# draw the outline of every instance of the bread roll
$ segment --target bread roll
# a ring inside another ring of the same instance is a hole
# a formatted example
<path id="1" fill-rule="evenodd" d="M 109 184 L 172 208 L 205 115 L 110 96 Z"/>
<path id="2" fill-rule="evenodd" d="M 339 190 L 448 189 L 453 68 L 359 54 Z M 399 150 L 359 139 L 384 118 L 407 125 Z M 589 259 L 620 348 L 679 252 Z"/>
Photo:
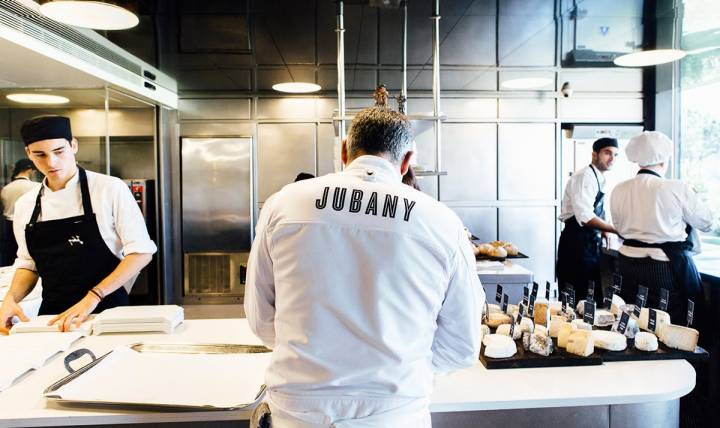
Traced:
<path id="1" fill-rule="evenodd" d="M 489 256 L 499 258 L 503 258 L 507 257 L 507 253 L 505 249 L 502 247 L 494 247 L 492 251 L 488 254 Z"/>

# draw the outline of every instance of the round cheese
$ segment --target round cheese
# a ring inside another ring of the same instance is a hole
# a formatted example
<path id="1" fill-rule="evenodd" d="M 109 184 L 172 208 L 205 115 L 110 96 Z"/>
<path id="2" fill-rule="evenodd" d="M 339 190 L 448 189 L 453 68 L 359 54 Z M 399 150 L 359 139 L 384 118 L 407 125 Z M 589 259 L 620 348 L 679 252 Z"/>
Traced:
<path id="1" fill-rule="evenodd" d="M 499 326 L 498 326 L 496 330 L 496 334 L 507 335 L 505 336 L 510 336 L 511 324 L 503 324 Z M 521 329 L 519 325 L 516 325 L 513 332 L 513 340 L 516 340 L 521 338 L 521 333 L 522 333 Z"/>
<path id="2" fill-rule="evenodd" d="M 648 332 L 639 332 L 635 335 L 634 344 L 635 348 L 642 351 L 651 352 L 657 351 L 658 347 L 658 341 L 657 337 L 653 334 Z"/>
<path id="3" fill-rule="evenodd" d="M 627 348 L 627 341 L 624 335 L 614 331 L 594 330 L 592 333 L 595 347 L 612 351 L 621 351 Z"/>
<path id="4" fill-rule="evenodd" d="M 513 356 L 517 351 L 516 343 L 508 336 L 495 334 L 488 337 L 496 337 L 487 341 L 488 342 L 484 349 L 484 356 L 492 358 L 508 358 Z"/>
<path id="5" fill-rule="evenodd" d="M 486 324 L 492 328 L 496 328 L 503 324 L 508 324 L 513 321 L 510 316 L 505 314 L 501 312 L 490 312 L 488 316 Z"/>

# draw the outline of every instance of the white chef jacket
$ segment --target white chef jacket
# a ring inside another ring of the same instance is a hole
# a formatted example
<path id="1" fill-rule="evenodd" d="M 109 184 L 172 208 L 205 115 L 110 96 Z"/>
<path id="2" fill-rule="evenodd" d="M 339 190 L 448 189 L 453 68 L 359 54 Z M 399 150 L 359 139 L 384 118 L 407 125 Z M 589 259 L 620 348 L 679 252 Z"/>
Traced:
<path id="1" fill-rule="evenodd" d="M 35 182 L 23 177 L 19 177 L 12 181 L 5 186 L 0 193 L 0 197 L 2 201 L 3 209 L 3 214 L 6 219 L 10 221 L 13 221 L 15 203 L 22 195 L 30 191 L 39 189 L 40 183 Z"/>
<path id="2" fill-rule="evenodd" d="M 702 203 L 690 186 L 678 180 L 669 180 L 649 174 L 640 174 L 617 185 L 612 192 L 610 208 L 615 228 L 624 239 L 633 239 L 648 243 L 683 242 L 687 237 L 685 230 L 687 224 L 700 231 L 709 232 L 713 225 L 713 218 L 710 209 Z M 662 261 L 669 260 L 661 249 L 628 247 L 623 245 L 619 248 L 619 252 L 628 257 L 650 257 Z"/>
<path id="3" fill-rule="evenodd" d="M 591 164 L 575 172 L 568 180 L 561 206 L 561 213 L 558 217 L 559 220 L 564 222 L 574 216 L 579 225 L 582 226 L 591 220 L 596 217 L 593 207 L 597 193 L 605 186 L 605 176 Z M 593 169 L 597 175 L 597 180 L 593 173 Z"/>
<path id="4" fill-rule="evenodd" d="M 274 349 L 266 380 L 271 405 L 306 399 L 304 405 L 330 414 L 348 406 L 342 399 L 365 403 L 374 412 L 382 411 L 374 402 L 403 398 L 410 400 L 425 399 L 431 393 L 433 371 L 446 371 L 476 365 L 479 353 L 479 328 L 484 292 L 476 273 L 476 263 L 461 221 L 448 207 L 403 183 L 398 172 L 386 159 L 374 156 L 361 156 L 353 161 L 343 172 L 290 184 L 267 200 L 261 211 L 249 261 L 244 305 L 250 327 L 265 345 Z"/>
<path id="5" fill-rule="evenodd" d="M 157 248 L 150 238 L 141 212 L 127 185 L 118 178 L 86 170 L 91 201 L 101 236 L 112 253 L 120 259 L 129 254 L 136 253 L 154 254 Z M 83 209 L 78 173 L 66 183 L 65 188 L 53 192 L 47 185 L 45 179 L 42 184 L 43 194 L 41 201 L 42 212 L 38 221 L 62 219 L 82 215 Z M 18 252 L 14 267 L 36 271 L 35 263 L 28 251 L 25 236 L 25 228 L 32 215 L 37 195 L 36 190 L 23 195 L 15 204 L 15 217 L 13 223 L 14 232 L 18 245 Z"/>

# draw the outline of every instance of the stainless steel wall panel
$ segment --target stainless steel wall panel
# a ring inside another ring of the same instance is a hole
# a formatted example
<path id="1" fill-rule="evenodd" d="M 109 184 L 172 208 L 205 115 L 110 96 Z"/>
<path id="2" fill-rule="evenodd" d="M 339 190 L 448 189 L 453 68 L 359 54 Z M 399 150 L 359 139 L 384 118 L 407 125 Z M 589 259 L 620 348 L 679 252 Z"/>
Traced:
<path id="1" fill-rule="evenodd" d="M 484 242 L 490 242 L 497 239 L 497 208 L 491 207 L 477 207 L 455 206 L 448 204 L 451 209 L 459 216 L 466 228 Z"/>
<path id="2" fill-rule="evenodd" d="M 316 175 L 319 176 L 334 172 L 335 146 L 335 141 L 334 128 L 332 124 L 320 123 L 317 128 L 317 168 Z"/>
<path id="3" fill-rule="evenodd" d="M 331 119 L 334 115 L 334 110 L 338 110 L 338 102 L 337 98 L 323 98 L 325 97 L 316 99 L 317 113 L 317 117 L 320 119 Z"/>
<path id="4" fill-rule="evenodd" d="M 442 43 L 442 55 L 441 60 L 442 64 L 461 65 L 495 65 L 496 57 L 496 16 L 484 15 L 476 15 L 454 16 L 443 13 L 441 27 L 453 28 L 451 32 L 446 35 Z"/>
<path id="5" fill-rule="evenodd" d="M 447 91 L 453 90 L 462 91 L 495 91 L 497 88 L 497 74 L 494 69 L 480 70 L 454 70 L 442 70 L 440 75 L 441 81 L 441 89 Z"/>
<path id="6" fill-rule="evenodd" d="M 251 106 L 252 100 L 248 98 L 220 99 L 186 99 L 179 99 L 179 116 L 180 120 L 225 120 L 250 119 L 252 111 Z"/>
<path id="7" fill-rule="evenodd" d="M 500 84 L 499 89 L 501 91 L 519 91 L 516 89 L 512 89 L 503 87 L 502 82 L 515 79 L 536 78 L 544 78 L 549 80 L 548 84 L 541 87 L 533 88 L 532 91 L 555 91 L 555 73 L 552 71 L 501 71 L 499 74 L 499 80 Z"/>
<path id="8" fill-rule="evenodd" d="M 408 53 L 407 60 L 409 65 L 422 65 L 430 62 L 432 54 L 431 46 L 432 34 L 432 22 L 429 18 L 431 12 L 428 4 L 415 3 L 409 3 L 408 24 Z M 380 16 L 380 64 L 399 65 L 401 62 L 401 45 L 402 13 L 398 10 L 383 10 Z"/>
<path id="9" fill-rule="evenodd" d="M 282 13 L 278 13 L 279 5 L 275 2 L 267 2 L 268 11 L 254 15 L 253 51 L 258 64 L 282 65 L 287 64 L 316 64 L 316 31 L 308 31 L 308 27 L 314 29 L 315 23 L 314 8 L 308 7 L 302 2 L 282 2 Z M 258 2 L 259 7 L 265 2 Z"/>
<path id="10" fill-rule="evenodd" d="M 498 168 L 499 200 L 553 200 L 555 196 L 555 147 L 555 124 L 544 124 L 514 123 L 510 124 L 500 124 L 498 128 Z"/>
<path id="11" fill-rule="evenodd" d="M 441 106 L 444 114 L 451 120 L 458 119 L 493 119 L 497 118 L 498 102 L 496 98 L 443 98 Z"/>
<path id="12" fill-rule="evenodd" d="M 258 186 L 259 192 L 258 201 L 263 202 L 271 195 L 281 189 L 284 185 L 293 182 L 298 172 L 308 172 L 313 173 L 316 169 L 316 125 L 303 123 L 283 124 L 258 124 Z"/>
<path id="13" fill-rule="evenodd" d="M 569 82 L 574 91 L 579 92 L 585 91 L 600 92 L 642 92 L 642 69 L 632 69 L 585 69 L 581 70 L 565 69 L 559 72 L 558 79 L 560 85 L 564 82 Z"/>
<path id="14" fill-rule="evenodd" d="M 361 90 L 370 91 L 374 90 L 377 86 L 377 74 L 375 70 L 369 69 L 357 69 L 351 66 L 346 66 L 345 77 L 346 91 L 357 91 Z M 323 89 L 330 90 L 334 90 L 337 86 L 337 70 L 323 68 L 318 71 L 318 78 L 317 82 Z M 387 82 L 382 82 L 388 86 Z"/>
<path id="15" fill-rule="evenodd" d="M 549 66 L 554 65 L 555 57 L 555 35 L 554 0 L 508 0 L 500 2 L 498 57 L 498 64 L 508 66 Z"/>
<path id="16" fill-rule="evenodd" d="M 443 168 L 449 175 L 440 177 L 440 184 L 441 200 L 446 202 L 455 201 L 466 201 L 493 200 L 497 199 L 497 124 L 445 123 L 442 128 L 443 136 L 442 158 L 444 163 Z"/>
<path id="17" fill-rule="evenodd" d="M 498 221 L 499 229 L 498 239 L 514 243 L 522 252 L 530 257 L 529 259 L 518 259 L 512 261 L 533 271 L 535 280 L 539 282 L 554 281 L 555 249 L 555 207 L 500 207 Z"/>
<path id="18" fill-rule="evenodd" d="M 252 138 L 182 138 L 182 193 L 183 253 L 223 251 L 235 252 L 249 250 L 251 241 L 252 192 L 251 188 Z"/>
<path id="19" fill-rule="evenodd" d="M 501 98 L 499 101 L 499 118 L 515 118 L 538 119 L 555 119 L 555 97 L 548 97 L 546 98 Z"/>
<path id="20" fill-rule="evenodd" d="M 558 116 L 565 121 L 589 122 L 593 123 L 602 122 L 639 123 L 643 121 L 643 100 L 640 98 L 563 98 L 558 100 Z"/>
<path id="21" fill-rule="evenodd" d="M 500 16 L 533 16 L 552 17 L 554 12 L 554 0 L 503 0 L 499 2 L 499 7 L 498 12 Z"/>
<path id="22" fill-rule="evenodd" d="M 377 9 L 363 5 L 356 5 L 345 3 L 344 8 L 345 42 L 345 64 L 373 64 L 377 61 L 378 38 L 378 16 Z M 331 7 L 317 7 L 318 17 L 317 35 L 318 39 L 318 63 L 323 64 L 335 64 L 337 59 L 336 46 L 336 19 L 334 3 Z"/>
<path id="23" fill-rule="evenodd" d="M 315 98 L 300 98 L 289 97 L 285 98 L 259 98 L 257 104 L 257 115 L 258 119 L 304 119 L 315 120 L 317 115 L 316 108 L 316 102 Z"/>
<path id="24" fill-rule="evenodd" d="M 185 136 L 204 136 L 208 137 L 217 136 L 254 136 L 256 126 L 254 123 L 230 122 L 199 121 L 197 122 L 180 122 L 180 135 Z"/>
<path id="25" fill-rule="evenodd" d="M 194 90 L 200 91 L 215 90 L 237 90 L 248 91 L 252 89 L 252 71 L 249 69 L 239 69 L 184 69 L 178 71 L 178 89 L 187 91 Z"/>

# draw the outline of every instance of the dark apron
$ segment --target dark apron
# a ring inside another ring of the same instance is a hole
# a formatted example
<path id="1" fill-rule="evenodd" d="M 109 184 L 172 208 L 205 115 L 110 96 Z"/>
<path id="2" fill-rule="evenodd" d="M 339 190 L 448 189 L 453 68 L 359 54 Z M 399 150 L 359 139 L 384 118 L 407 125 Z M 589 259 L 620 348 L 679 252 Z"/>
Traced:
<path id="1" fill-rule="evenodd" d="M 42 303 L 38 314 L 59 314 L 70 308 L 86 296 L 89 290 L 97 285 L 116 269 L 120 261 L 108 248 L 101 235 L 92 207 L 85 169 L 78 167 L 79 181 L 83 206 L 83 214 L 75 217 L 38 222 L 41 211 L 42 186 L 38 193 L 34 210 L 25 230 L 26 241 L 29 253 L 35 262 L 37 271 L 42 280 Z M 123 286 L 101 301 L 93 312 L 97 313 L 105 309 L 128 304 L 128 294 Z"/>
<path id="2" fill-rule="evenodd" d="M 688 237 L 685 241 L 658 243 L 652 244 L 632 239 L 624 240 L 623 245 L 631 247 L 646 248 L 659 248 L 665 253 L 669 260 L 672 273 L 672 278 L 678 289 L 680 299 L 670 299 L 668 311 L 674 324 L 682 324 L 683 317 L 686 313 L 687 299 L 692 299 L 696 305 L 696 314 L 703 300 L 701 277 L 691 255 L 692 244 L 689 239 L 692 228 L 689 224 L 686 229 Z M 659 294 L 659 290 L 652 290 L 648 301 L 648 305 L 656 307 L 658 302 L 651 298 L 654 291 Z M 662 178 L 659 174 L 653 171 L 642 169 L 637 174 L 649 174 Z M 652 289 L 654 284 L 641 284 Z M 677 321 L 675 317 L 681 317 Z"/>
<path id="3" fill-rule="evenodd" d="M 565 226 L 560 236 L 558 247 L 557 275 L 559 287 L 563 288 L 567 284 L 573 285 L 578 295 L 584 297 L 589 281 L 593 281 L 595 285 L 594 290 L 594 298 L 596 302 L 603 302 L 603 296 L 601 282 L 600 267 L 601 247 L 602 243 L 600 233 L 597 229 L 586 226 L 580 226 L 574 215 L 564 221 Z M 604 203 L 605 195 L 602 191 L 597 174 L 594 168 L 590 166 L 598 184 L 598 189 L 593 206 L 593 211 L 596 216 L 604 220 L 605 216 Z"/>

